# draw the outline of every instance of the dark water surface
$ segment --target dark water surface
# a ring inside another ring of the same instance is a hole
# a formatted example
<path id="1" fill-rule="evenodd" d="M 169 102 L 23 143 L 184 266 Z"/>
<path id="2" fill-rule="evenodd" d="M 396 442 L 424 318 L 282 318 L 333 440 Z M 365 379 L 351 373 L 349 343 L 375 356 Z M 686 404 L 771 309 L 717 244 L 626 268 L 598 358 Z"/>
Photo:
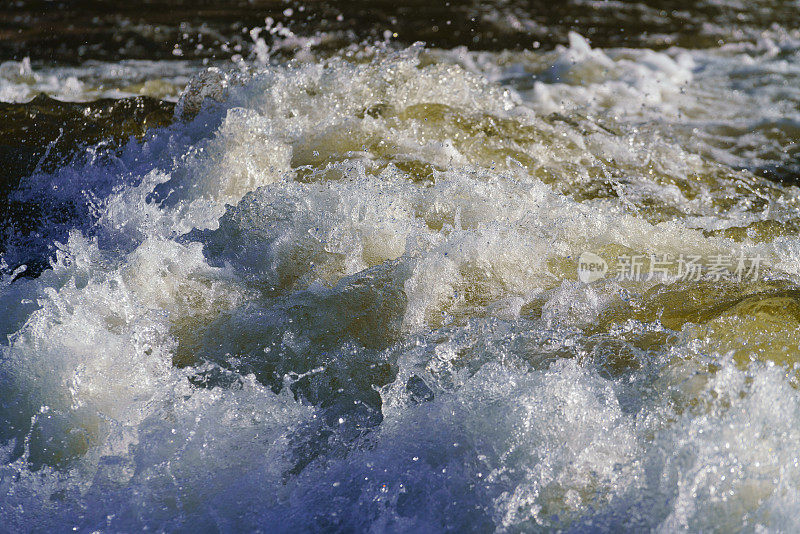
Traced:
<path id="1" fill-rule="evenodd" d="M 30 59 L 51 62 L 74 63 L 88 60 L 173 59 L 176 44 L 185 58 L 230 58 L 236 45 L 241 45 L 246 53 L 252 42 L 242 30 L 260 26 L 268 16 L 291 29 L 295 34 L 310 36 L 322 31 L 333 35 L 334 46 L 365 39 L 382 39 L 385 31 L 397 33 L 396 40 L 405 45 L 424 40 L 429 46 L 447 48 L 463 46 L 476 50 L 530 49 L 535 41 L 547 49 L 567 42 L 568 31 L 578 32 L 599 47 L 626 46 L 658 48 L 675 45 L 693 48 L 718 46 L 719 41 L 742 40 L 777 23 L 791 29 L 800 23 L 796 2 L 769 0 L 742 2 L 663 0 L 632 2 L 600 0 L 534 1 L 451 2 L 363 0 L 302 2 L 282 1 L 147 1 L 143 2 L 19 0 L 10 2 L 0 15 L 0 59 Z"/>

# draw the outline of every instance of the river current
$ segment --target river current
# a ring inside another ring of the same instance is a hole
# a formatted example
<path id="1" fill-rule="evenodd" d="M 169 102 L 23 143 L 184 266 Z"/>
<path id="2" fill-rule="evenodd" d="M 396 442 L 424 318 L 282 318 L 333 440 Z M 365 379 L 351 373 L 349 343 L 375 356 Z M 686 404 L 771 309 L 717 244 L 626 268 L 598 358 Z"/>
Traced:
<path id="1" fill-rule="evenodd" d="M 420 43 L 377 19 L 378 37 L 355 35 L 345 26 L 296 29 L 270 18 L 222 46 L 230 57 L 206 57 L 201 40 L 171 47 L 173 57 L 93 56 L 47 63 L 33 53 L 0 64 L 0 96 L 10 173 L 0 292 L 0 531 L 364 532 L 699 531 L 793 532 L 800 526 L 800 37 L 797 3 L 720 0 L 687 7 L 605 2 L 571 2 L 575 25 L 562 17 L 549 28 L 535 18 L 535 7 L 497 1 L 476 11 L 485 32 L 436 41 L 424 23 Z M 642 19 L 630 40 L 609 33 L 614 11 Z M 288 21 L 301 12 L 295 4 L 281 12 Z M 30 131 L 42 136 L 34 147 L 25 144 Z"/>

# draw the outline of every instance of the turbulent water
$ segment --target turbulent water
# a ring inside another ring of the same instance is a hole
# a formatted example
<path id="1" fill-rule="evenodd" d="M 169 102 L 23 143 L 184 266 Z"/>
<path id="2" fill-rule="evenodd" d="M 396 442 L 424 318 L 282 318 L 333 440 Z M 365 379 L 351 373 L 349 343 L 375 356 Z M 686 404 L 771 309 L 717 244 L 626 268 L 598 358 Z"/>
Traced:
<path id="1" fill-rule="evenodd" d="M 800 526 L 800 94 L 800 33 L 791 22 L 757 25 L 773 9 L 800 10 L 797 2 L 746 4 L 719 1 L 703 5 L 742 16 L 696 21 L 691 8 L 669 7 L 673 19 L 694 20 L 695 39 L 674 27 L 624 43 L 590 41 L 589 31 L 564 32 L 561 45 L 467 46 L 366 40 L 321 32 L 301 37 L 274 21 L 248 34 L 250 47 L 231 59 L 88 59 L 73 65 L 7 60 L 0 68 L 6 145 L 27 146 L 17 124 L 42 136 L 4 203 L 33 217 L 11 216 L 3 236 L 0 296 L 0 531 L 422 531 L 796 531 Z M 521 36 L 541 26 L 503 2 L 481 15 Z M 86 127 L 69 157 L 50 154 L 84 116 Z M 619 4 L 654 26 L 669 13 L 639 4 Z M 128 99 L 73 106 L 34 96 L 42 91 L 59 100 Z M 581 3 L 602 21 L 608 3 Z M 703 268 L 687 277 L 687 257 Z"/>

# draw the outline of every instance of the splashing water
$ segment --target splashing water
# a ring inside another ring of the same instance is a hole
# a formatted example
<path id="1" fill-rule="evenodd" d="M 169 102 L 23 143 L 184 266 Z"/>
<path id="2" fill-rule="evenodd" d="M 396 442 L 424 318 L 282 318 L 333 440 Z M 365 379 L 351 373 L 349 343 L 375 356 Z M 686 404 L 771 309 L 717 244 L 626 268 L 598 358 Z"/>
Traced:
<path id="1" fill-rule="evenodd" d="M 86 158 L 25 178 L 13 196 L 74 207 L 39 233 L 9 238 L 0 298 L 0 444 L 0 523 L 10 530 L 237 530 L 436 531 L 794 530 L 798 524 L 800 412 L 797 371 L 800 337 L 800 252 L 796 147 L 800 110 L 800 35 L 776 27 L 753 40 L 701 50 L 594 48 L 578 33 L 554 50 L 506 52 L 363 45 L 318 54 L 307 47 L 292 60 L 271 60 L 265 44 L 254 64 L 200 70 L 180 95 L 173 124 L 131 141 L 111 157 Z M 578 278 L 578 258 L 588 250 L 612 265 L 619 256 L 642 256 L 646 275 L 653 255 L 764 258 L 758 278 L 686 280 L 675 272 L 625 279 L 612 272 L 587 284 Z M 4 99 L 22 99 L 23 86 L 62 83 L 57 75 L 35 77 L 27 63 L 0 92 Z M 20 277 L 27 252 L 49 249 L 51 267 L 35 278 Z M 81 91 L 74 77 L 62 89 Z"/>

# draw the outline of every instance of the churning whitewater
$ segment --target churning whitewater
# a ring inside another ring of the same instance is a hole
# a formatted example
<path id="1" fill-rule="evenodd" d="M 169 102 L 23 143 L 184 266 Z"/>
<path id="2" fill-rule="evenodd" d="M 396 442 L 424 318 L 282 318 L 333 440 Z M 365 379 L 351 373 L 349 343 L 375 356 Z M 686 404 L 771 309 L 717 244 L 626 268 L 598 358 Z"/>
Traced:
<path id="1" fill-rule="evenodd" d="M 124 67 L 154 81 L 136 87 L 159 97 L 180 93 L 172 125 L 150 131 L 110 156 L 87 157 L 25 178 L 13 195 L 64 208 L 37 232 L 8 239 L 0 298 L 0 458 L 0 525 L 11 531 L 307 531 L 436 531 L 795 530 L 800 522 L 800 299 L 800 189 L 780 177 L 796 172 L 800 106 L 800 33 L 773 27 L 754 39 L 702 49 L 595 48 L 577 32 L 555 50 L 489 52 L 382 44 L 349 46 L 330 54 L 307 48 L 289 60 L 271 58 L 268 49 L 250 62 L 199 69 L 186 63 L 131 62 Z M 26 61 L 0 68 L 0 98 L 22 101 L 41 89 L 69 99 L 128 94 L 125 87 L 99 89 L 82 76 L 111 78 L 104 63 L 38 74 Z M 685 257 L 749 259 L 748 277 L 681 276 L 678 263 L 652 276 L 654 260 Z M 579 278 L 579 258 L 586 252 L 607 262 L 608 273 L 588 282 Z M 618 276 L 614 266 L 622 258 L 644 257 L 640 276 Z M 24 276 L 32 251 L 52 259 L 38 277 Z"/>

